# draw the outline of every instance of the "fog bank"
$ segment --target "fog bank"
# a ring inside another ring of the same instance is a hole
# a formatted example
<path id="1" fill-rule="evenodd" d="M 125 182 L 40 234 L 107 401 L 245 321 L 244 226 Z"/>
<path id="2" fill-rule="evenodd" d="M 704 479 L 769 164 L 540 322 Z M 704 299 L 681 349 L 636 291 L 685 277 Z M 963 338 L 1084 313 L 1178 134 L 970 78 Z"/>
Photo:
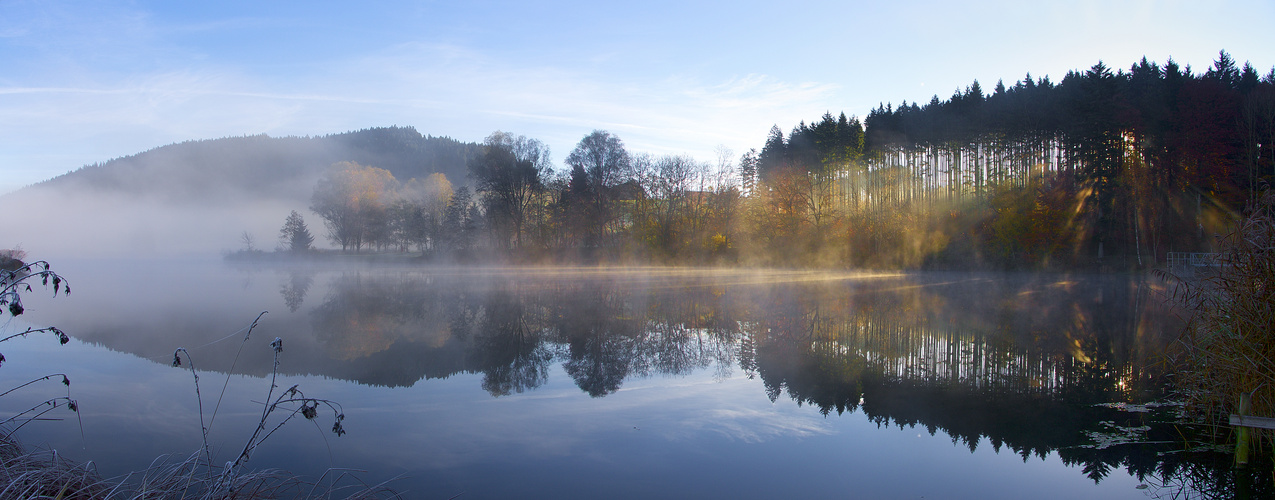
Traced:
<path id="1" fill-rule="evenodd" d="M 11 215 L 0 220 L 0 248 L 20 248 L 26 251 L 29 259 L 106 258 L 219 257 L 222 253 L 245 248 L 242 235 L 246 232 L 254 237 L 254 248 L 270 250 L 277 246 L 280 227 L 291 210 L 297 210 L 321 232 L 320 219 L 308 210 L 308 200 L 297 196 L 266 199 L 224 193 L 201 200 L 177 200 L 77 188 L 46 188 L 37 186 L 0 198 Z"/>

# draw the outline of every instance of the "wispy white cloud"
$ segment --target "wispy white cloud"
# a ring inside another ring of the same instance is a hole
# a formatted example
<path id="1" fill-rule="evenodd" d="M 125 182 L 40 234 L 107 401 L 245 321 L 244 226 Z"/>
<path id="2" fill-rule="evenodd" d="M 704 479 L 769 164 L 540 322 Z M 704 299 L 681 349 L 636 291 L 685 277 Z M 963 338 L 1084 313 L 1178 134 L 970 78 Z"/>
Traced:
<path id="1" fill-rule="evenodd" d="M 846 22 L 847 34 L 816 29 L 802 42 L 782 43 L 792 33 L 763 31 L 770 28 L 803 29 L 810 23 L 800 15 L 764 22 L 727 12 L 742 29 L 663 30 L 661 40 L 644 40 L 645 32 L 618 33 L 597 43 L 563 47 L 526 38 L 530 31 L 514 29 L 520 38 L 501 38 L 501 27 L 466 17 L 472 10 L 435 8 L 384 9 L 418 21 L 398 23 L 378 17 L 351 21 L 358 35 L 343 42 L 342 20 L 284 7 L 205 18 L 176 9 L 157 10 L 134 3 L 0 2 L 0 109 L 0 149 L 30 172 L 44 169 L 50 176 L 78 166 L 178 141 L 246 134 L 315 135 L 373 126 L 414 125 L 424 133 L 477 141 L 496 128 L 536 137 L 550 144 L 559 160 L 592 128 L 608 129 L 622 137 L 631 149 L 656 153 L 689 153 L 705 159 L 719 143 L 740 152 L 761 144 L 771 124 L 786 128 L 829 112 L 863 113 L 880 102 L 927 100 L 932 92 L 943 96 L 975 78 L 1013 80 L 1030 71 L 1036 77 L 1105 60 L 1120 67 L 1143 54 L 1162 60 L 1171 55 L 1200 69 L 1222 47 L 1264 68 L 1273 52 L 1251 53 L 1273 35 L 1243 27 L 1232 30 L 1252 33 L 1240 48 L 1232 35 L 1186 55 L 1173 49 L 1200 44 L 1161 28 L 1188 14 L 1205 26 L 1222 13 L 1190 3 L 1104 7 L 1094 3 L 1061 13 L 1049 5 L 1038 8 L 1009 3 L 984 6 L 875 6 Z M 555 43 L 600 33 L 551 18 L 561 12 L 542 13 Z M 884 28 L 865 20 L 896 17 L 911 10 L 910 22 Z M 753 55 L 703 53 L 703 49 L 729 47 L 732 40 Z M 5 176 L 0 192 L 41 179 Z M 1055 43 L 1077 28 L 1091 35 L 1072 44 Z M 1226 8 L 1270 14 L 1271 7 L 1237 3 Z M 714 25 L 714 19 L 676 19 L 677 26 Z M 889 42 L 874 51 L 863 51 L 864 38 Z M 1007 31 L 978 31 L 981 22 L 995 22 Z M 1065 14 L 1066 23 L 1039 25 L 1053 14 Z M 515 28 L 537 19 L 501 19 Z M 369 22 L 392 27 L 381 33 L 370 29 Z M 757 36 L 776 38 L 773 44 L 757 44 Z M 57 161 L 38 150 L 60 150 Z M 649 17 L 644 25 L 654 30 L 662 25 Z M 970 25 L 955 36 L 952 25 Z M 1001 43 L 1001 52 L 981 50 Z M 730 63 L 716 65 L 717 54 Z"/>
<path id="2" fill-rule="evenodd" d="M 494 129 L 503 129 L 543 138 L 561 157 L 592 129 L 608 129 L 620 135 L 634 149 L 663 153 L 689 152 L 707 158 L 718 143 L 740 150 L 760 141 L 771 124 L 798 120 L 823 110 L 819 106 L 837 87 L 818 83 L 791 84 L 759 74 L 709 83 L 687 78 L 618 79 L 583 71 L 498 60 L 468 48 L 446 45 L 410 45 L 346 61 L 290 78 L 256 75 L 211 66 L 130 75 L 121 79 L 99 74 L 88 79 L 99 85 L 0 86 L 0 112 L 23 119 L 21 123 L 0 124 L 0 132 L 11 141 L 55 147 L 57 139 L 82 144 L 104 141 L 126 145 L 134 150 L 84 151 L 83 164 L 177 141 L 245 134 L 316 135 L 370 126 L 417 125 L 424 132 L 476 141 Z M 51 172 L 61 172 L 79 165 L 48 165 Z"/>
<path id="3" fill-rule="evenodd" d="M 475 50 L 451 45 L 408 44 L 350 63 L 340 71 L 366 76 L 367 85 L 342 90 L 367 95 L 384 95 L 385 101 L 401 100 L 408 105 L 414 97 L 426 101 L 431 111 L 466 117 L 465 121 L 488 130 L 509 129 L 535 136 L 545 136 L 556 151 L 566 152 L 581 136 L 596 128 L 608 129 L 620 135 L 633 148 L 658 152 L 690 152 L 706 156 L 719 143 L 738 149 L 762 139 L 770 125 L 820 112 L 838 87 L 827 83 L 789 83 L 759 73 L 710 82 L 697 78 L 658 75 L 642 76 L 612 76 L 588 69 L 552 67 L 529 62 L 500 60 Z"/>

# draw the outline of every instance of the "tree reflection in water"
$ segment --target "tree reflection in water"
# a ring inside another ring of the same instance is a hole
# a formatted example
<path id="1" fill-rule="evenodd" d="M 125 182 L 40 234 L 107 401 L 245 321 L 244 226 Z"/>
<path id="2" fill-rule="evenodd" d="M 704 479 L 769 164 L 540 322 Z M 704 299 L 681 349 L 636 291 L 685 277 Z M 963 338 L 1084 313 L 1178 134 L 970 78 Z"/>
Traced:
<path id="1" fill-rule="evenodd" d="M 287 281 L 280 285 L 280 294 L 284 301 L 290 312 L 295 312 L 300 308 L 309 289 L 313 282 L 313 272 L 299 271 L 289 271 Z"/>
<path id="2" fill-rule="evenodd" d="M 555 355 L 546 339 L 549 330 L 543 327 L 545 310 L 541 308 L 529 312 L 522 301 L 516 298 L 516 291 L 506 290 L 496 290 L 487 297 L 478 315 L 457 315 L 456 320 L 462 322 L 467 318 L 473 318 L 477 320 L 471 330 L 474 334 L 473 348 L 470 352 L 470 359 L 474 366 L 481 367 L 484 376 L 482 385 L 484 389 L 494 396 L 503 396 L 536 388 L 547 382 L 549 369 Z"/>
<path id="3" fill-rule="evenodd" d="M 1140 429 L 1158 418 L 1154 413 L 1127 412 L 1103 403 L 1141 403 L 1161 397 L 1160 350 L 1177 326 L 1144 281 L 1133 278 L 1058 279 L 1035 276 L 930 275 L 881 279 L 739 284 L 715 275 L 637 277 L 628 274 L 563 277 L 531 273 L 479 279 L 425 274 L 375 278 L 353 273 L 335 281 L 326 299 L 310 313 L 316 337 L 331 358 L 365 368 L 339 370 L 365 384 L 410 385 L 419 379 L 481 372 L 483 389 L 497 397 L 532 390 L 544 384 L 556 362 L 587 395 L 604 398 L 633 377 L 685 374 L 708 368 L 725 377 L 737 369 L 760 379 L 773 402 L 784 396 L 827 414 L 859 411 L 879 425 L 922 426 L 931 434 L 941 431 L 973 451 L 985 441 L 999 451 L 1005 447 L 1026 459 L 1056 451 L 1067 464 L 1080 465 L 1096 482 L 1118 467 L 1142 477 L 1201 467 L 1199 457 L 1174 452 L 1182 439 L 1169 425 L 1155 425 L 1137 435 L 1140 443 L 1098 447 L 1088 436 L 1111 428 Z M 1206 475 L 1225 472 L 1205 467 Z"/>

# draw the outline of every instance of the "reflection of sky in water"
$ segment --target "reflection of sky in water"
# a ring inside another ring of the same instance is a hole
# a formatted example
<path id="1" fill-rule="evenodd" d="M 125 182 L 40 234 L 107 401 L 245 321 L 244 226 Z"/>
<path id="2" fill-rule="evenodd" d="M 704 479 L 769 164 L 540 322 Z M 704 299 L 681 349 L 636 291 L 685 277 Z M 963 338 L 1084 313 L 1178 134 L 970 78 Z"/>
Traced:
<path id="1" fill-rule="evenodd" d="M 1137 481 L 1117 471 L 1096 486 L 1077 469 L 1063 466 L 1054 455 L 1024 462 L 1008 449 L 996 454 L 986 442 L 973 454 L 941 433 L 931 437 L 921 428 L 879 428 L 858 414 L 822 416 L 815 408 L 799 407 L 785 397 L 771 404 L 759 382 L 738 374 L 717 382 L 709 369 L 684 377 L 654 377 L 630 381 L 621 390 L 604 398 L 588 397 L 559 369 L 552 371 L 547 385 L 535 391 L 493 399 L 480 389 L 481 375 L 458 375 L 445 380 L 429 380 L 408 388 L 373 388 L 321 377 L 286 377 L 279 385 L 299 384 L 310 396 L 334 399 L 345 405 L 347 435 L 337 438 L 328 433 L 329 416 L 320 415 L 318 427 L 296 420 L 270 440 L 249 464 L 316 474 L 329 466 L 368 470 L 365 479 L 378 481 L 404 474 L 395 484 L 412 496 L 447 498 L 463 492 L 465 498 L 595 496 L 689 498 L 720 497 L 751 498 L 854 496 L 878 498 L 1134 498 Z M 29 338 L 6 348 L 5 381 L 41 374 L 50 359 L 67 364 L 74 396 L 81 404 L 85 438 L 82 442 L 74 420 L 34 423 L 21 432 L 27 445 L 54 447 L 69 458 L 94 460 L 106 475 L 144 467 L 164 452 L 184 456 L 198 449 L 198 421 L 189 373 L 75 341 L 66 346 Z M 219 460 L 230 459 L 250 432 L 256 415 L 247 401 L 263 399 L 266 379 L 234 376 L 212 433 Z M 225 378 L 207 373 L 200 380 L 209 404 Z M 52 384 L 33 392 L 58 395 L 60 386 Z"/>
<path id="2" fill-rule="evenodd" d="M 772 404 L 759 377 L 751 379 L 737 367 L 724 376 L 714 366 L 682 376 L 657 375 L 626 379 L 619 390 L 600 398 L 590 397 L 564 372 L 560 360 L 549 369 L 547 383 L 530 391 L 494 398 L 482 389 L 483 374 L 459 373 L 443 379 L 422 380 L 409 387 L 372 387 L 321 376 L 282 376 L 281 389 L 297 383 L 308 396 L 335 400 L 345 406 L 347 435 L 337 438 L 329 432 L 332 417 L 321 412 L 316 425 L 295 420 L 267 442 L 249 464 L 254 467 L 278 467 L 314 475 L 331 466 L 364 469 L 364 478 L 375 482 L 402 475 L 395 485 L 411 497 L 460 498 L 557 497 L 703 498 L 710 497 L 767 498 L 863 497 L 868 498 L 1142 498 L 1135 479 L 1118 470 L 1096 485 L 1077 468 L 1064 467 L 1055 454 L 1025 461 L 1011 450 L 994 451 L 985 440 L 974 453 L 941 432 L 932 437 L 922 428 L 879 427 L 858 412 L 826 416 L 783 395 Z M 142 468 L 164 452 L 184 456 L 199 449 L 198 417 L 189 372 L 77 341 L 61 347 L 52 339 L 35 337 L 0 344 L 8 361 L 0 369 L 0 380 L 16 381 L 58 371 L 67 371 L 82 409 L 83 441 L 73 418 L 62 422 L 37 422 L 23 429 L 21 438 L 30 446 L 48 445 L 77 460 L 93 459 L 106 475 Z M 289 322 L 277 272 L 233 272 L 206 278 L 188 295 L 213 294 L 194 309 L 245 309 L 257 301 L 272 310 L 245 349 L 261 349 Z M 231 460 L 251 432 L 268 383 L 264 378 L 232 375 L 224 404 L 212 428 L 212 439 L 219 461 Z M 56 324 L 54 311 L 108 299 L 90 296 L 94 283 L 81 278 L 71 299 L 30 301 L 27 308 L 49 313 L 23 318 Z M 213 406 L 225 376 L 206 372 L 200 377 L 206 408 Z M 326 279 L 318 278 L 298 316 L 322 301 Z M 65 393 L 59 383 L 24 390 L 27 396 L 48 397 Z M 291 368 L 290 345 L 305 353 L 305 341 L 285 337 L 284 370 Z M 255 313 L 225 320 L 220 337 L 249 322 Z M 8 415 L 22 403 L 6 396 L 0 407 Z M 174 289 L 155 301 L 182 302 Z M 164 335 L 149 333 L 148 342 L 164 343 Z M 172 352 L 166 344 L 144 352 Z M 232 282 L 238 292 L 216 288 Z"/>

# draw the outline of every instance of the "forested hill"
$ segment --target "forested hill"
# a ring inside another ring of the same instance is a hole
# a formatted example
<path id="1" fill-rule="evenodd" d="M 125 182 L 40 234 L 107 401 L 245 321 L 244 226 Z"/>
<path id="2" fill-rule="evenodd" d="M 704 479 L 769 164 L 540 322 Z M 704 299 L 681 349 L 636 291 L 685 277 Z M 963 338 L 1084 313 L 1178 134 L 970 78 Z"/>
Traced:
<path id="1" fill-rule="evenodd" d="M 781 254 L 797 244 L 843 251 L 851 262 L 888 266 L 899 262 L 962 267 L 972 262 L 1011 267 L 1121 262 L 1136 267 L 1165 261 L 1169 252 L 1218 251 L 1218 236 L 1230 233 L 1237 216 L 1256 204 L 1275 180 L 1275 68 L 1263 75 L 1249 62 L 1241 65 L 1223 50 L 1213 65 L 1201 73 L 1169 61 L 1162 65 L 1143 59 L 1122 70 L 1099 62 L 1087 70 L 1071 70 L 1057 83 L 1045 78 L 998 83 L 987 92 L 977 81 L 943 101 L 936 95 L 927 103 L 882 104 L 861 120 L 826 113 L 819 121 L 799 124 L 786 136 L 775 126 L 760 151 L 752 150 L 741 161 L 741 180 L 755 202 L 765 204 L 768 230 L 750 240 L 768 242 L 767 254 Z"/>
<path id="2" fill-rule="evenodd" d="M 479 151 L 479 146 L 443 137 L 424 136 L 411 127 L 387 127 L 316 137 L 272 137 L 263 135 L 192 141 L 163 146 L 138 154 L 84 167 L 33 186 L 60 189 L 75 187 L 97 191 L 178 199 L 221 197 L 233 193 L 307 200 L 314 189 L 314 182 L 332 163 L 351 161 L 388 170 L 398 179 L 423 178 L 434 172 L 443 173 L 456 186 L 467 184 L 466 162 Z"/>

